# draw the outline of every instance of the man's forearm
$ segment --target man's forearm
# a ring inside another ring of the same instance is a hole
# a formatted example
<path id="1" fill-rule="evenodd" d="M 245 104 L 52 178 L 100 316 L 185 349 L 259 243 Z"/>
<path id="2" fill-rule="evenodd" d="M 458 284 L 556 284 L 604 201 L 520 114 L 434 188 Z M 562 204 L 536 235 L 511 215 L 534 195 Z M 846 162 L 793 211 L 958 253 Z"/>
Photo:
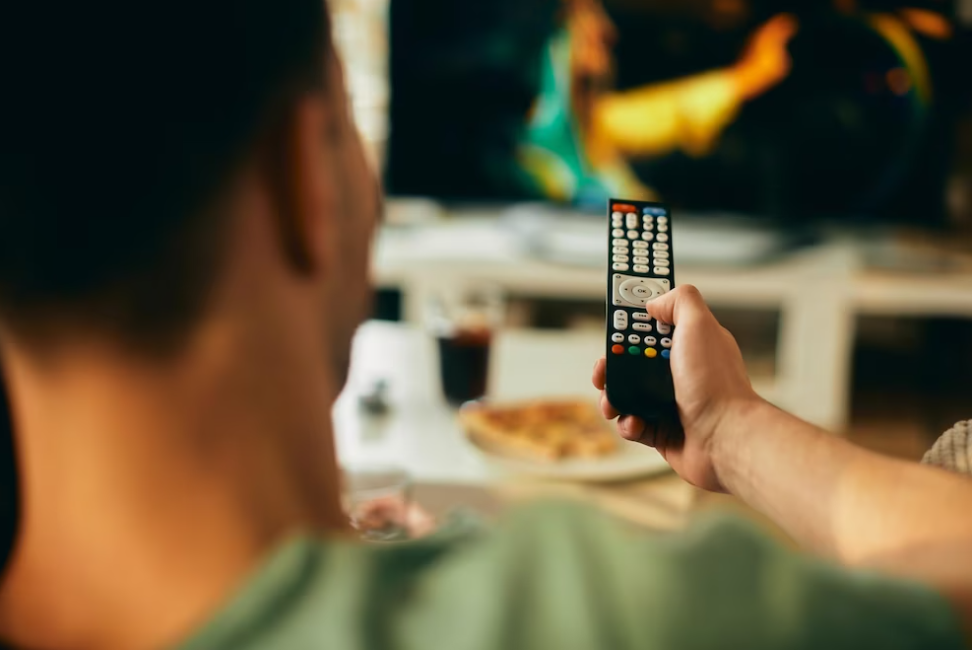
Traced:
<path id="1" fill-rule="evenodd" d="M 940 470 L 887 458 L 857 447 L 765 403 L 761 402 L 739 407 L 724 417 L 712 456 L 721 482 L 729 491 L 772 518 L 801 543 L 832 554 L 849 563 L 876 563 L 883 558 L 900 557 L 910 549 L 926 549 L 959 542 L 972 542 L 972 481 Z"/>

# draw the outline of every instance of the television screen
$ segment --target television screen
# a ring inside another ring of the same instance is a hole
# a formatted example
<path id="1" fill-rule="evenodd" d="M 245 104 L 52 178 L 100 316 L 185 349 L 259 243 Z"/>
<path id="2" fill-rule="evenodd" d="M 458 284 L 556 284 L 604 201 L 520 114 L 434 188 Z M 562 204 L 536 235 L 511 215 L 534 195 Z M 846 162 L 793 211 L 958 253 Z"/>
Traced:
<path id="1" fill-rule="evenodd" d="M 448 0 L 391 0 L 391 106 L 386 181 L 390 193 L 460 202 L 546 201 L 600 209 L 608 196 L 664 201 L 681 210 L 795 218 L 872 218 L 937 223 L 945 213 L 945 187 L 955 156 L 955 129 L 960 116 L 969 115 L 966 35 L 947 0 L 492 0 L 483 3 Z"/>

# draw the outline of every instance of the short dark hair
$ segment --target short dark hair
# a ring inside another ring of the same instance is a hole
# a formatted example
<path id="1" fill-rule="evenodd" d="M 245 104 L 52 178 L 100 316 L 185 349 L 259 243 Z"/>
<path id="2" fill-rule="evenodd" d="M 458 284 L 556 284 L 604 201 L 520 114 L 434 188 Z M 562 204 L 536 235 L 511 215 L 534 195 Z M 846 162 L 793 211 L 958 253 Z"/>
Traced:
<path id="1" fill-rule="evenodd" d="M 299 94 L 323 83 L 331 33 L 324 0 L 166 0 L 162 2 L 51 0 L 11 0 L 0 3 L 0 322 L 27 335 L 70 327 L 97 328 L 138 346 L 167 344 L 186 330 L 203 306 L 218 265 L 223 229 L 210 205 L 277 113 L 292 105 Z"/>

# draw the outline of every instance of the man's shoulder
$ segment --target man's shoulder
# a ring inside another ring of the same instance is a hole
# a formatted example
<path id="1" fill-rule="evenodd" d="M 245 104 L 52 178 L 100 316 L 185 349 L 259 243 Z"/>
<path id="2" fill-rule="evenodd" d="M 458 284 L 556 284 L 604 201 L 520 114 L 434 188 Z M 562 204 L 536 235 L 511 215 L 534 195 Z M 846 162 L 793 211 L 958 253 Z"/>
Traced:
<path id="1" fill-rule="evenodd" d="M 484 650 L 542 647 L 592 648 L 735 647 L 851 647 L 889 641 L 891 647 L 918 647 L 950 637 L 956 622 L 942 599 L 923 587 L 868 574 L 853 574 L 777 545 L 749 522 L 727 517 L 706 519 L 683 533 L 649 536 L 598 511 L 565 503 L 542 503 L 514 510 L 488 532 L 465 521 L 418 542 L 377 546 L 303 538 L 291 542 L 274 554 L 241 592 L 185 649 L 220 648 L 306 648 L 324 645 L 411 648 L 438 647 Z"/>

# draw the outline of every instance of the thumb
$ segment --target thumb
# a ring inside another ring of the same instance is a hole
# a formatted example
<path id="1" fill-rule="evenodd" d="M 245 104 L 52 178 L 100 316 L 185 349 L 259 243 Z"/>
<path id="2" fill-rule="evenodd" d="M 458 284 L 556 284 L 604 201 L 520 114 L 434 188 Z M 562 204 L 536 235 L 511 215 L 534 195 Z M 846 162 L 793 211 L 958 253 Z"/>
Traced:
<path id="1" fill-rule="evenodd" d="M 645 308 L 651 317 L 663 322 L 675 325 L 690 319 L 704 316 L 710 313 L 698 289 L 692 285 L 683 285 L 671 291 L 648 303 Z"/>

